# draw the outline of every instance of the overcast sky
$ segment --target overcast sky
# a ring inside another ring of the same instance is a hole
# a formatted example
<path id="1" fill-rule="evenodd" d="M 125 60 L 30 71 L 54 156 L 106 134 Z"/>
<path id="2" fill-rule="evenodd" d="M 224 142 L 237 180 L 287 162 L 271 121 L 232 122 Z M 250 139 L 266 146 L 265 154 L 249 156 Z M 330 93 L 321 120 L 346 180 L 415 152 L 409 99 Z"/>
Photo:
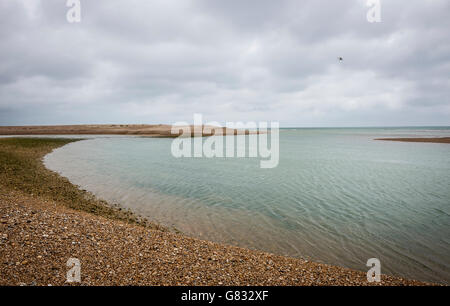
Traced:
<path id="1" fill-rule="evenodd" d="M 0 0 L 0 125 L 114 123 L 170 123 L 193 120 L 193 113 L 202 113 L 205 121 L 279 121 L 282 126 L 359 126 L 450 125 L 450 0 L 381 0 L 381 23 L 368 23 L 366 0 L 312 0 L 302 1 L 258 0 L 160 0 L 81 0 L 81 23 L 68 23 L 66 0 Z"/>

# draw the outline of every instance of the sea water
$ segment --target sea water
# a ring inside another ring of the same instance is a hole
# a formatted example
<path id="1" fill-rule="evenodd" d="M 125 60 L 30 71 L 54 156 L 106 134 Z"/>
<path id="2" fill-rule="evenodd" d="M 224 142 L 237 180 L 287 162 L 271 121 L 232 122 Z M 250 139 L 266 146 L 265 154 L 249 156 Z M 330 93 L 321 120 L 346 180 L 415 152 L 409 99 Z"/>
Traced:
<path id="1" fill-rule="evenodd" d="M 151 220 L 194 237 L 361 270 L 368 270 L 366 263 L 370 257 L 380 259 L 382 273 L 421 280 L 450 283 L 450 144 L 393 142 L 373 140 L 379 137 L 407 137 L 450 136 L 450 128 L 301 128 L 281 129 L 279 138 L 280 154 L 279 166 L 272 169 L 261 169 L 258 158 L 174 158 L 171 153 L 172 139 L 135 137 L 109 137 L 101 136 L 69 144 L 54 151 L 45 158 L 46 166 L 66 177 L 75 184 L 110 202 L 131 210 Z"/>

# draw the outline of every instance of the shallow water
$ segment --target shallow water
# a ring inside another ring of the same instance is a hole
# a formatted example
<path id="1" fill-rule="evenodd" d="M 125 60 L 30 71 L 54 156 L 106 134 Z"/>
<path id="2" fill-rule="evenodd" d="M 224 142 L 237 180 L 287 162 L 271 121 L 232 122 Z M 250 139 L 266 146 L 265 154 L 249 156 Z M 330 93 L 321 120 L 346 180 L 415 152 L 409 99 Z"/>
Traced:
<path id="1" fill-rule="evenodd" d="M 368 258 L 380 258 L 382 273 L 429 281 L 450 283 L 450 145 L 444 144 L 373 141 L 375 137 L 450 136 L 450 128 L 381 128 L 347 129 L 281 129 L 280 134 L 280 160 L 278 168 L 261 169 L 257 158 L 173 158 L 170 150 L 172 139 L 163 139 L 132 137 L 101 137 L 68 144 L 45 157 L 46 166 L 60 173 L 74 183 L 108 201 L 120 204 L 167 226 L 172 226 L 192 236 L 287 255 L 300 257 L 361 270 L 369 270 L 365 265 Z"/>

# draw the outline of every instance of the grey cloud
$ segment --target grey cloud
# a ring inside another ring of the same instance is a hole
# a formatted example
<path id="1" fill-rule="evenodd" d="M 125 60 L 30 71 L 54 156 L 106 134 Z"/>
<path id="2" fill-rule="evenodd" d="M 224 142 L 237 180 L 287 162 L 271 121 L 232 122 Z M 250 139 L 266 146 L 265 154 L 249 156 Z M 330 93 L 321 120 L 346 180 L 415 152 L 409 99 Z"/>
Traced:
<path id="1" fill-rule="evenodd" d="M 191 120 L 194 112 L 203 113 L 210 120 L 222 122 L 234 120 L 279 120 L 282 125 L 315 126 L 350 125 L 450 125 L 450 39 L 448 35 L 450 4 L 447 0 L 426 1 L 416 0 L 405 2 L 400 0 L 382 1 L 382 23 L 372 24 L 366 21 L 367 8 L 363 0 L 344 0 L 274 1 L 270 0 L 218 1 L 205 0 L 189 1 L 100 0 L 96 1 L 82 1 L 82 22 L 74 25 L 67 22 L 65 1 L 48 0 L 42 1 L 4 0 L 0 5 L 0 124 L 113 123 L 169 123 L 182 120 Z M 344 57 L 343 63 L 337 60 L 338 55 Z"/>

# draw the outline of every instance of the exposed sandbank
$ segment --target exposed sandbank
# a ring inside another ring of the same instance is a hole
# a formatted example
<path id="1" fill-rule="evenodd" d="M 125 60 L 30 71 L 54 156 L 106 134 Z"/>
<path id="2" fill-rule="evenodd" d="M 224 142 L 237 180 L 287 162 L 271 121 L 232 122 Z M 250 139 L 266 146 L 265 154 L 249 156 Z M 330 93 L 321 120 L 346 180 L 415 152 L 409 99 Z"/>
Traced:
<path id="1" fill-rule="evenodd" d="M 154 137 L 178 137 L 183 132 L 177 128 L 176 133 L 172 133 L 172 126 L 163 124 L 153 125 L 124 124 L 124 125 L 113 124 L 111 125 L 67 125 L 33 126 L 0 126 L 0 135 L 134 135 Z M 210 131 L 209 132 L 201 131 L 202 136 L 221 135 L 226 134 L 231 135 L 253 134 L 257 132 L 237 129 L 229 129 L 221 127 L 207 126 L 202 126 L 203 128 L 207 127 Z M 196 136 L 194 126 L 190 126 L 191 136 Z"/>
<path id="2" fill-rule="evenodd" d="M 378 138 L 374 140 L 391 141 L 410 142 L 418 142 L 437 143 L 445 143 L 450 144 L 450 137 L 432 137 L 428 138 Z"/>

